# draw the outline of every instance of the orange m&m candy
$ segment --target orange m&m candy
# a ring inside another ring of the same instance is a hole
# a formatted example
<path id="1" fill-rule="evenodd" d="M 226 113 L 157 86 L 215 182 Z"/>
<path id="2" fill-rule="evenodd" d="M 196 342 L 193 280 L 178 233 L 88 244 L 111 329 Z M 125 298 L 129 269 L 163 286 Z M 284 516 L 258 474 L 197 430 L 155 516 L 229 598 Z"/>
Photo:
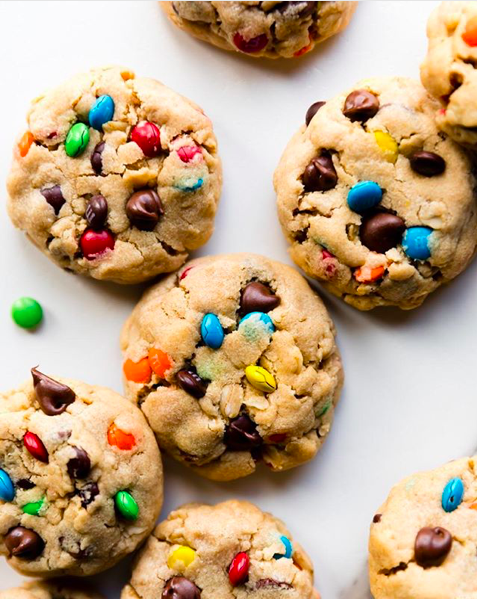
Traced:
<path id="1" fill-rule="evenodd" d="M 134 435 L 125 432 L 117 427 L 115 423 L 112 423 L 108 429 L 107 436 L 108 441 L 109 445 L 118 447 L 118 449 L 123 450 L 131 450 L 136 444 Z"/>
<path id="2" fill-rule="evenodd" d="M 123 371 L 126 378 L 129 381 L 137 383 L 148 383 L 151 379 L 152 371 L 149 362 L 148 358 L 144 358 L 135 363 L 130 359 L 126 360 L 123 366 Z"/>
<path id="3" fill-rule="evenodd" d="M 30 148 L 34 140 L 34 138 L 31 132 L 30 131 L 26 131 L 23 135 L 18 143 L 18 147 L 20 154 L 21 157 L 25 157 L 27 155 Z"/>
<path id="4" fill-rule="evenodd" d="M 359 282 L 366 283 L 373 282 L 378 280 L 384 276 L 385 270 L 384 266 L 378 266 L 373 268 L 365 265 L 356 270 L 354 274 L 355 279 Z"/>
<path id="5" fill-rule="evenodd" d="M 477 46 L 477 16 L 474 16 L 467 22 L 465 30 L 462 35 L 463 41 L 468 45 L 472 47 Z"/>
<path id="6" fill-rule="evenodd" d="M 155 374 L 161 378 L 164 378 L 166 372 L 172 367 L 172 363 L 170 358 L 169 358 L 168 354 L 159 349 L 151 348 L 148 353 L 148 358 L 150 367 Z"/>

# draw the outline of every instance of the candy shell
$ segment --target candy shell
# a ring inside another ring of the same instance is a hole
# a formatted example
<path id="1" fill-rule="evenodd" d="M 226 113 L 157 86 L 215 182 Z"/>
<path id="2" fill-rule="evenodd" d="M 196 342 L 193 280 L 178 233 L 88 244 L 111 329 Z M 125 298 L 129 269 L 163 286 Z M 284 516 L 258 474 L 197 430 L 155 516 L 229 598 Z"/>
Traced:
<path id="1" fill-rule="evenodd" d="M 271 374 L 265 369 L 259 366 L 253 365 L 249 365 L 245 370 L 245 374 L 248 381 L 254 388 L 265 393 L 270 393 L 276 390 L 277 387 L 276 382 L 272 374 Z"/>
<path id="2" fill-rule="evenodd" d="M 23 297 L 18 299 L 12 304 L 11 313 L 12 318 L 17 325 L 26 329 L 32 329 L 39 325 L 43 317 L 43 311 L 41 306 L 35 299 L 28 297 Z"/>
<path id="3" fill-rule="evenodd" d="M 119 491 L 115 496 L 114 500 L 116 509 L 123 518 L 127 520 L 134 521 L 138 519 L 139 513 L 139 507 L 137 503 L 133 497 L 129 492 L 125 491 Z"/>
<path id="4" fill-rule="evenodd" d="M 209 313 L 203 317 L 201 325 L 201 335 L 204 342 L 207 346 L 213 349 L 217 349 L 221 347 L 224 339 L 224 332 L 221 324 L 218 318 L 215 314 Z"/>
<path id="5" fill-rule="evenodd" d="M 196 552 L 191 548 L 187 546 L 180 545 L 170 553 L 168 557 L 167 562 L 168 567 L 172 569 L 181 570 L 186 568 L 195 560 L 196 556 Z"/>
<path id="6" fill-rule="evenodd" d="M 431 256 L 430 243 L 430 237 L 434 231 L 431 228 L 418 226 L 409 228 L 405 231 L 402 242 L 403 249 L 407 256 L 415 260 L 426 260 Z"/>
<path id="7" fill-rule="evenodd" d="M 90 126 L 97 130 L 101 131 L 104 124 L 112 120 L 114 114 L 115 106 L 113 99 L 108 95 L 103 95 L 97 98 L 89 112 L 88 120 L 89 119 Z"/>
<path id="8" fill-rule="evenodd" d="M 348 193 L 347 200 L 349 208 L 355 212 L 361 214 L 379 204 L 382 199 L 382 191 L 379 185 L 372 181 L 360 181 L 351 188 Z"/>
<path id="9" fill-rule="evenodd" d="M 265 329 L 271 334 L 275 331 L 275 327 L 272 320 L 268 314 L 261 312 L 255 311 L 249 313 L 242 318 L 239 323 L 239 330 L 244 324 L 253 325 Z"/>
<path id="10" fill-rule="evenodd" d="M 71 127 L 67 135 L 65 143 L 65 150 L 67 155 L 71 157 L 76 157 L 81 155 L 87 147 L 90 138 L 89 129 L 87 125 L 83 123 L 77 123 Z"/>
<path id="11" fill-rule="evenodd" d="M 14 498 L 15 494 L 15 489 L 13 484 L 7 472 L 0 468 L 0 499 L 7 502 L 11 502 Z"/>
<path id="12" fill-rule="evenodd" d="M 288 559 L 292 557 L 293 551 L 292 543 L 290 541 L 286 536 L 281 536 L 280 539 L 283 544 L 285 548 L 285 553 L 283 554 L 274 554 L 274 559 L 288 558 L 286 559 Z"/>
<path id="13" fill-rule="evenodd" d="M 460 478 L 456 477 L 449 480 L 444 489 L 442 494 L 441 503 L 443 509 L 447 512 L 451 512 L 458 508 L 458 507 L 462 502 L 464 494 L 464 484 Z"/>
<path id="14" fill-rule="evenodd" d="M 149 363 L 153 372 L 162 379 L 164 379 L 166 372 L 172 368 L 172 363 L 170 358 L 168 354 L 159 349 L 151 348 L 148 353 L 148 357 Z"/>

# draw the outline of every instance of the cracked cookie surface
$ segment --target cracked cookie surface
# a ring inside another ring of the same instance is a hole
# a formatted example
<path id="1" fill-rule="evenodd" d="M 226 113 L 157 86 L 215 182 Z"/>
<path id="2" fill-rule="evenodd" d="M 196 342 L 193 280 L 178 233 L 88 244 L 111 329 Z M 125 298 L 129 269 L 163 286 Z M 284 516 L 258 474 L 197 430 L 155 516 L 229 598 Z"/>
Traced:
<path id="1" fill-rule="evenodd" d="M 322 445 L 330 429 L 343 378 L 341 362 L 334 338 L 334 327 L 321 300 L 293 268 L 250 253 L 203 258 L 190 262 L 176 275 L 172 275 L 146 292 L 123 328 L 121 344 L 125 360 L 124 365 L 126 395 L 140 405 L 157 437 L 161 448 L 205 477 L 220 480 L 229 480 L 245 476 L 253 472 L 259 459 L 274 471 L 292 468 L 313 458 Z"/>
<path id="2" fill-rule="evenodd" d="M 310 51 L 319 43 L 346 28 L 356 7 L 357 2 L 272 2 L 192 2 L 176 1 L 160 3 L 167 16 L 175 25 L 198 38 L 208 42 L 223 49 L 241 52 L 253 57 L 286 58 L 298 57 Z"/>
<path id="3" fill-rule="evenodd" d="M 74 585 L 59 581 L 49 582 L 34 581 L 26 583 L 20 587 L 4 591 L 0 591 L 0 599 L 103 599 L 99 594 L 84 590 L 78 590 L 78 584 L 74 582 Z"/>
<path id="4" fill-rule="evenodd" d="M 394 305 L 407 310 L 419 306 L 431 292 L 463 271 L 474 255 L 477 237 L 477 221 L 474 191 L 475 181 L 469 156 L 463 150 L 436 127 L 434 119 L 437 104 L 418 82 L 404 78 L 376 78 L 360 82 L 350 90 L 326 102 L 316 102 L 308 111 L 306 121 L 289 143 L 275 172 L 274 180 L 281 226 L 289 242 L 291 258 L 309 275 L 319 280 L 329 290 L 355 307 L 365 310 L 382 305 Z"/>
<path id="5" fill-rule="evenodd" d="M 454 1 L 452 2 L 442 2 L 432 13 L 427 24 L 428 50 L 427 55 L 421 66 L 421 80 L 426 89 L 441 102 L 442 107 L 436 111 L 436 119 L 439 127 L 456 141 L 473 149 L 477 149 L 477 110 L 475 102 L 477 91 L 477 2 Z"/>
<path id="6" fill-rule="evenodd" d="M 291 599 L 319 599 L 319 594 L 313 588 L 313 568 L 309 558 L 281 521 L 246 501 L 231 500 L 213 506 L 198 504 L 185 505 L 174 511 L 155 529 L 137 558 L 130 582 L 123 591 L 120 599 L 166 599 L 172 597 L 179 599 L 233 599 L 237 597 L 255 599 L 277 599 L 284 597 Z"/>
<path id="7" fill-rule="evenodd" d="M 54 576 L 67 575 L 83 576 L 103 571 L 134 550 L 152 530 L 162 504 L 162 464 L 156 441 L 141 411 L 122 396 L 106 388 L 61 378 L 53 379 L 32 368 L 33 381 L 0 395 L 0 552 L 15 569 L 26 575 Z"/>
<path id="8" fill-rule="evenodd" d="M 28 130 L 15 147 L 12 167 L 8 180 L 8 212 L 15 226 L 23 231 L 49 257 L 60 266 L 74 272 L 126 284 L 144 281 L 161 273 L 174 271 L 184 263 L 190 251 L 202 246 L 210 237 L 221 189 L 221 166 L 211 122 L 197 105 L 153 79 L 137 77 L 131 71 L 117 67 L 98 69 L 79 75 L 34 100 L 28 114 Z"/>
<path id="9" fill-rule="evenodd" d="M 416 474 L 406 478 L 394 487 L 374 518 L 371 527 L 369 543 L 369 571 L 371 590 L 376 599 L 398 598 L 403 599 L 473 599 L 477 596 L 476 567 L 477 511 L 477 490 L 475 457 L 455 460 L 437 469 Z"/>

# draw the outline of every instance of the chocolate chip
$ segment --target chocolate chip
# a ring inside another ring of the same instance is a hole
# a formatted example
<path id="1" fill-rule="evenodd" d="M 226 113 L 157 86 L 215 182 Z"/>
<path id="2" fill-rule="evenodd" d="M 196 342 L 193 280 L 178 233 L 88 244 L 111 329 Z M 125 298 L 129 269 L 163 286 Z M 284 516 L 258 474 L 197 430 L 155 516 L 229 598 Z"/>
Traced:
<path id="1" fill-rule="evenodd" d="M 442 174 L 446 167 L 446 161 L 440 156 L 432 152 L 422 151 L 417 151 L 409 157 L 411 168 L 417 173 L 427 177 L 431 177 Z"/>
<path id="2" fill-rule="evenodd" d="M 276 295 L 265 285 L 259 282 L 252 282 L 247 285 L 242 292 L 241 297 L 240 306 L 242 314 L 247 314 L 254 311 L 268 312 L 277 307 L 280 303 L 280 298 Z"/>
<path id="3" fill-rule="evenodd" d="M 92 503 L 99 494 L 99 488 L 96 482 L 90 482 L 79 490 L 79 495 L 81 499 L 81 504 L 83 508 L 85 508 Z"/>
<path id="4" fill-rule="evenodd" d="M 268 579 L 261 579 L 257 581 L 256 585 L 256 589 L 267 588 L 285 588 L 290 589 L 294 587 L 287 582 L 274 580 L 275 579 L 266 578 Z"/>
<path id="5" fill-rule="evenodd" d="M 31 371 L 33 379 L 33 384 L 36 397 L 43 412 L 50 416 L 58 415 L 64 412 L 68 406 L 75 401 L 75 394 L 73 390 L 67 386 L 56 381 L 40 372 L 35 367 Z"/>
<path id="6" fill-rule="evenodd" d="M 89 201 L 86 207 L 85 214 L 86 219 L 91 228 L 98 230 L 102 229 L 105 225 L 108 214 L 108 205 L 106 199 L 101 195 L 94 195 Z"/>
<path id="7" fill-rule="evenodd" d="M 399 217 L 390 213 L 378 212 L 364 217 L 360 228 L 360 237 L 362 244 L 372 251 L 380 253 L 384 253 L 390 249 L 397 246 L 401 242 L 405 229 L 405 222 Z"/>
<path id="8" fill-rule="evenodd" d="M 27 479 L 20 479 L 15 483 L 17 487 L 18 487 L 23 490 L 29 490 L 35 487 L 35 485 L 31 480 Z"/>
<path id="9" fill-rule="evenodd" d="M 321 191 L 326 191 L 335 187 L 337 183 L 338 177 L 332 161 L 331 155 L 326 153 L 316 158 L 313 158 L 307 166 L 303 175 L 303 183 L 306 192 Z"/>
<path id="10" fill-rule="evenodd" d="M 452 536 L 446 529 L 439 527 L 432 528 L 428 527 L 424 527 L 418 533 L 415 540 L 415 559 L 417 564 L 424 568 L 441 565 L 450 551 L 452 544 Z"/>
<path id="11" fill-rule="evenodd" d="M 229 449 L 235 451 L 248 451 L 254 448 L 259 447 L 262 443 L 262 439 L 256 429 L 256 424 L 246 415 L 241 415 L 230 422 L 225 431 L 224 441 L 228 448 Z"/>
<path id="12" fill-rule="evenodd" d="M 65 203 L 66 201 L 62 193 L 61 188 L 58 184 L 50 188 L 42 189 L 40 192 L 46 200 L 49 205 L 53 208 L 56 215 L 58 214 L 61 208 Z"/>
<path id="13" fill-rule="evenodd" d="M 325 105 L 325 102 L 321 101 L 316 101 L 318 102 L 313 103 L 308 109 L 306 113 L 305 120 L 306 126 L 308 126 L 312 119 L 321 107 Z"/>
<path id="14" fill-rule="evenodd" d="M 379 101 L 376 95 L 366 90 L 356 90 L 347 95 L 342 113 L 352 121 L 357 121 L 364 122 L 374 116 L 379 111 Z"/>
<path id="15" fill-rule="evenodd" d="M 378 513 L 374 515 L 373 519 L 373 523 L 379 523 L 381 521 L 382 515 L 383 514 Z"/>
<path id="16" fill-rule="evenodd" d="M 84 479 L 89 473 L 91 469 L 91 461 L 87 453 L 84 449 L 77 447 L 73 447 L 76 454 L 75 457 L 70 459 L 67 464 L 67 470 L 71 478 L 78 479 Z"/>
<path id="17" fill-rule="evenodd" d="M 194 397 L 198 399 L 202 398 L 206 393 L 207 387 L 205 383 L 201 378 L 201 377 L 194 372 L 186 370 L 182 370 L 177 373 L 177 380 L 180 387 L 185 391 Z"/>
<path id="18" fill-rule="evenodd" d="M 165 585 L 161 598 L 164 599 L 200 599 L 201 595 L 200 589 L 191 581 L 181 576 L 174 576 Z"/>
<path id="19" fill-rule="evenodd" d="M 98 143 L 95 147 L 91 156 L 91 164 L 94 171 L 98 176 L 102 173 L 102 169 L 103 165 L 102 160 L 102 154 L 104 150 L 105 146 L 105 141 Z"/>
<path id="20" fill-rule="evenodd" d="M 45 545 L 44 540 L 35 532 L 22 526 L 18 526 L 11 529 L 4 538 L 5 545 L 10 555 L 11 556 L 27 560 L 34 560 L 43 552 Z"/>
<path id="21" fill-rule="evenodd" d="M 141 190 L 133 194 L 129 199 L 126 205 L 126 213 L 132 225 L 143 231 L 153 231 L 160 218 L 164 213 L 160 199 L 157 193 L 153 190 Z"/>

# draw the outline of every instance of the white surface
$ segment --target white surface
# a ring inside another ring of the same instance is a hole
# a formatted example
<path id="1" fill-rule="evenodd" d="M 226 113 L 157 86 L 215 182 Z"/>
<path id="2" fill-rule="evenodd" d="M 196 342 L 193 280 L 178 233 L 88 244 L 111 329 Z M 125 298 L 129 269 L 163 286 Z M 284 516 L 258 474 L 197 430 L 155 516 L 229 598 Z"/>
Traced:
<path id="1" fill-rule="evenodd" d="M 141 75 L 152 76 L 199 103 L 214 122 L 224 166 L 224 189 L 213 238 L 198 254 L 251 251 L 289 262 L 276 215 L 271 176 L 286 142 L 301 123 L 309 105 L 349 87 L 361 78 L 376 75 L 406 75 L 418 78 L 418 66 L 426 49 L 425 22 L 434 2 L 362 2 L 348 30 L 301 60 L 272 62 L 251 59 L 223 52 L 187 36 L 168 23 L 155 2 L 130 2 L 46 3 L 4 2 L 0 4 L 0 54 L 2 58 L 0 172 L 2 190 L 8 169 L 13 141 L 25 128 L 25 114 L 29 101 L 45 89 L 91 66 L 113 63 L 126 65 Z M 317 586 L 325 599 L 365 597 L 364 572 L 369 521 L 393 483 L 412 471 L 431 467 L 474 450 L 477 415 L 474 332 L 477 310 L 476 263 L 456 281 L 430 298 L 422 308 L 410 313 L 387 309 L 362 314 L 334 299 L 326 299 L 337 326 L 347 379 L 333 429 L 324 449 L 312 463 L 280 476 L 261 469 L 255 476 L 227 485 L 200 479 L 184 468 L 167 460 L 164 514 L 185 501 L 202 500 L 214 502 L 235 496 L 249 499 L 284 519 L 315 561 Z M 119 329 L 141 292 L 138 288 L 124 288 L 72 276 L 57 268 L 11 227 L 4 209 L 0 211 L 0 260 L 2 279 L 0 298 L 1 389 L 10 388 L 29 376 L 29 367 L 40 363 L 43 370 L 121 389 L 121 360 L 118 344 Z M 17 329 L 8 316 L 12 301 L 22 295 L 32 295 L 43 304 L 46 314 L 44 325 L 34 334 Z M 109 589 L 108 598 L 116 598 L 129 573 L 123 565 L 97 579 L 99 589 Z M 10 586 L 20 578 L 0 562 L 0 589 Z M 351 585 L 358 577 L 358 590 Z"/>

